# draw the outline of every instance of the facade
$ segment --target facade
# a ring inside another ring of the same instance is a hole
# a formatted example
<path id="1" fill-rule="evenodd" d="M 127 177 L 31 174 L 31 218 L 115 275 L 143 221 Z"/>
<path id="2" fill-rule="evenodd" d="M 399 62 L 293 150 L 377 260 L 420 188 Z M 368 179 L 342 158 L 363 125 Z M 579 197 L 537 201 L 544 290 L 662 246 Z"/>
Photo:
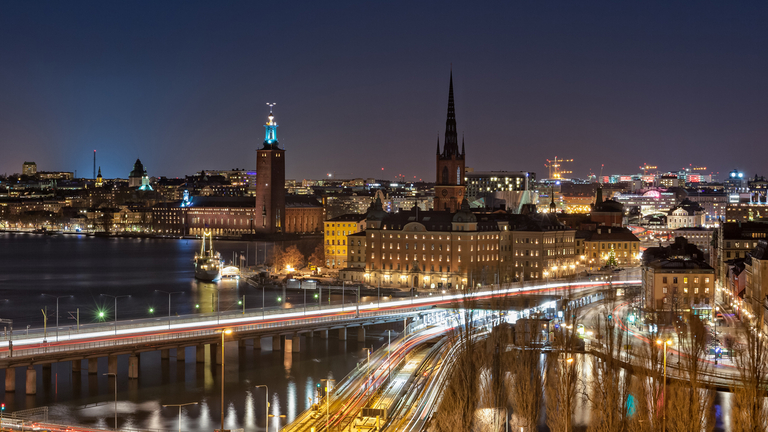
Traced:
<path id="1" fill-rule="evenodd" d="M 665 247 L 656 247 L 647 249 L 643 257 L 642 278 L 643 304 L 647 314 L 656 314 L 660 322 L 671 322 L 674 316 L 684 312 L 691 312 L 703 318 L 710 319 L 714 295 L 715 273 L 713 268 L 704 261 L 702 252 L 682 238 L 678 238 L 673 245 Z"/>
<path id="2" fill-rule="evenodd" d="M 501 229 L 501 261 L 500 266 L 502 282 L 509 282 L 552 279 L 574 275 L 580 270 L 576 244 L 576 230 L 568 228 L 558 222 L 555 215 L 551 214 L 517 215 L 509 215 L 499 221 Z"/>
<path id="3" fill-rule="evenodd" d="M 728 204 L 725 210 L 725 222 L 750 222 L 756 219 L 768 218 L 768 203 L 752 202 L 746 203 L 732 203 Z"/>
<path id="4" fill-rule="evenodd" d="M 668 212 L 667 219 L 667 226 L 669 229 L 688 228 L 701 227 L 705 225 L 705 215 L 703 207 L 696 203 L 686 199 Z"/>
<path id="5" fill-rule="evenodd" d="M 33 176 L 37 173 L 37 167 L 35 162 L 26 162 L 26 160 L 23 164 L 22 169 L 22 175 Z"/>
<path id="6" fill-rule="evenodd" d="M 324 228 L 324 242 L 326 263 L 326 267 L 330 269 L 342 269 L 348 267 L 349 253 L 347 242 L 353 242 L 351 235 L 363 231 L 365 226 L 365 214 L 346 214 L 323 222 Z M 363 257 L 360 250 L 358 256 Z M 361 241 L 365 241 L 364 234 Z"/>
<path id="7" fill-rule="evenodd" d="M 324 210 L 322 205 L 313 197 L 308 196 L 288 195 L 285 199 L 285 233 L 311 233 L 320 232 L 323 228 Z"/>
<path id="8" fill-rule="evenodd" d="M 493 194 L 495 192 L 506 192 L 523 191 L 535 183 L 535 173 L 525 172 L 497 171 L 478 172 L 474 171 L 465 173 L 466 191 L 467 198 L 470 202 L 485 195 Z"/>
<path id="9" fill-rule="evenodd" d="M 612 254 L 619 266 L 626 266 L 638 264 L 640 258 L 639 247 L 640 241 L 629 229 L 621 227 L 608 227 L 604 226 L 598 228 L 594 231 L 585 232 L 584 248 L 585 252 L 585 264 L 592 268 L 599 268 L 608 264 Z"/>
<path id="10" fill-rule="evenodd" d="M 765 240 L 760 240 L 757 245 L 748 255 L 744 262 L 746 276 L 743 306 L 745 314 L 758 328 L 762 328 L 764 333 L 768 327 L 768 322 L 766 319 L 766 311 L 765 307 L 768 294 L 768 242 Z"/>
<path id="11" fill-rule="evenodd" d="M 754 222 L 747 222 L 745 223 L 724 223 L 717 229 L 716 238 L 710 256 L 710 263 L 715 268 L 717 280 L 722 285 L 727 274 L 727 262 L 737 258 L 746 258 L 747 254 L 758 246 L 758 241 L 768 239 L 768 223 Z"/>
<path id="12" fill-rule="evenodd" d="M 286 212 L 285 197 L 285 150 L 280 148 L 276 135 L 276 130 L 278 126 L 274 120 L 274 116 L 271 109 L 265 129 L 265 138 L 262 148 L 257 151 L 257 169 L 254 228 L 257 232 L 271 234 L 284 232 Z"/>
<path id="13" fill-rule="evenodd" d="M 449 88 L 449 98 L 443 152 L 440 151 L 439 136 L 437 144 L 436 167 L 436 181 L 435 188 L 434 209 L 438 211 L 447 211 L 451 213 L 458 211 L 462 201 L 465 197 L 465 154 L 463 141 L 461 153 L 459 153 L 455 113 L 452 77 L 451 73 Z"/>

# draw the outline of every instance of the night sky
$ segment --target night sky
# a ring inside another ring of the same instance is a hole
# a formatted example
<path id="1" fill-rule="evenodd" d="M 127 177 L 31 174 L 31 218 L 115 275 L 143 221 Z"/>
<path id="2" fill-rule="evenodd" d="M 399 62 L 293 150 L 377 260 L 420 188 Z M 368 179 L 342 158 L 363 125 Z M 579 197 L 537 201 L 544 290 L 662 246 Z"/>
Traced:
<path id="1" fill-rule="evenodd" d="M 93 149 L 106 178 L 126 178 L 138 156 L 152 176 L 180 176 L 204 169 L 255 168 L 255 150 L 263 141 L 268 102 L 274 102 L 280 143 L 286 148 L 288 178 L 319 178 L 330 172 L 339 178 L 368 177 L 392 179 L 397 175 L 433 181 L 436 136 L 444 134 L 449 72 L 453 64 L 458 130 L 466 136 L 467 165 L 478 170 L 533 170 L 543 178 L 545 158 L 572 157 L 574 176 L 585 177 L 605 164 L 605 173 L 636 173 L 644 162 L 672 171 L 691 164 L 722 173 L 738 167 L 749 175 L 768 174 L 768 2 L 533 2 L 309 1 L 305 2 L 209 1 L 0 1 L 0 173 L 19 173 L 24 160 L 36 161 L 39 170 L 77 170 L 78 176 L 91 177 Z"/>

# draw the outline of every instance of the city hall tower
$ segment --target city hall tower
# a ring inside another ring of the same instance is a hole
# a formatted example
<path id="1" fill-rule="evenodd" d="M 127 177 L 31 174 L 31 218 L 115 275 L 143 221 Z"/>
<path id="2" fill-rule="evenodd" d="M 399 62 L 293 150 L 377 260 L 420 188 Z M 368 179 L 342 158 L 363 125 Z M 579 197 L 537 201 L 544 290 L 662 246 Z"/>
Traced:
<path id="1" fill-rule="evenodd" d="M 256 198 L 253 226 L 255 232 L 267 234 L 283 233 L 285 224 L 285 150 L 280 148 L 276 132 L 278 126 L 274 120 L 272 109 L 273 104 L 267 104 L 271 106 L 268 121 L 265 126 L 265 138 L 262 148 L 257 150 L 257 159 Z"/>

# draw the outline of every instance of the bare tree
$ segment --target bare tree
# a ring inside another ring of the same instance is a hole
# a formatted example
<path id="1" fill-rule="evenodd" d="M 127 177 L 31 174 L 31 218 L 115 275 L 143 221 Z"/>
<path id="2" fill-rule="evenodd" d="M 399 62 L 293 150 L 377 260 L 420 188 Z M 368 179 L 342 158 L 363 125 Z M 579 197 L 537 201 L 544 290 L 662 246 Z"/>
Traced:
<path id="1" fill-rule="evenodd" d="M 698 317 L 689 312 L 687 316 L 687 322 L 679 322 L 678 338 L 679 364 L 679 379 L 668 388 L 668 394 L 665 403 L 667 407 L 667 428 L 672 431 L 681 432 L 710 432 L 714 427 L 713 405 L 715 392 L 705 384 L 702 375 L 710 369 L 709 364 L 705 359 L 708 352 L 708 332 L 704 324 Z"/>
<path id="2" fill-rule="evenodd" d="M 755 432 L 768 430 L 768 408 L 765 403 L 768 396 L 768 346 L 764 337 L 758 327 L 745 323 L 739 330 L 741 343 L 735 350 L 734 357 L 738 372 L 738 377 L 733 389 L 734 394 L 731 415 L 731 427 L 733 432 Z M 763 323 L 762 314 L 758 314 L 756 322 Z"/>
<path id="3" fill-rule="evenodd" d="M 531 431 L 536 430 L 540 415 L 544 384 L 544 377 L 541 348 L 541 331 L 538 319 L 530 323 L 530 332 L 518 329 L 522 324 L 518 321 L 515 334 L 516 339 L 523 338 L 516 344 L 521 347 L 516 352 L 511 368 L 513 383 L 509 388 L 509 397 L 517 425 Z"/>
<path id="4" fill-rule="evenodd" d="M 580 386 L 579 375 L 581 368 L 582 357 L 575 355 L 581 341 L 577 335 L 577 317 L 576 310 L 566 307 L 564 311 L 565 321 L 553 332 L 552 351 L 547 357 L 545 396 L 546 406 L 546 422 L 551 432 L 568 432 L 572 430 L 572 420 L 576 405 L 577 394 Z M 570 296 L 570 287 L 564 301 L 567 305 Z"/>

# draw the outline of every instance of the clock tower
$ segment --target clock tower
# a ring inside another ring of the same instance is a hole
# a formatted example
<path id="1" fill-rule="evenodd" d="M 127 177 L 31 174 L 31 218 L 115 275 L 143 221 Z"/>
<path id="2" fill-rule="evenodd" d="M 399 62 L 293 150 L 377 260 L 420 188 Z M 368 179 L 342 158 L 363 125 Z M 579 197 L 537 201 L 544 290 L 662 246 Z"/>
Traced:
<path id="1" fill-rule="evenodd" d="M 461 152 L 459 152 L 455 113 L 452 77 L 451 73 L 449 88 L 449 96 L 444 144 L 442 153 L 440 149 L 439 136 L 437 141 L 436 172 L 434 210 L 455 212 L 460 209 L 462 201 L 465 197 L 466 184 L 465 179 L 465 155 L 463 138 Z"/>

